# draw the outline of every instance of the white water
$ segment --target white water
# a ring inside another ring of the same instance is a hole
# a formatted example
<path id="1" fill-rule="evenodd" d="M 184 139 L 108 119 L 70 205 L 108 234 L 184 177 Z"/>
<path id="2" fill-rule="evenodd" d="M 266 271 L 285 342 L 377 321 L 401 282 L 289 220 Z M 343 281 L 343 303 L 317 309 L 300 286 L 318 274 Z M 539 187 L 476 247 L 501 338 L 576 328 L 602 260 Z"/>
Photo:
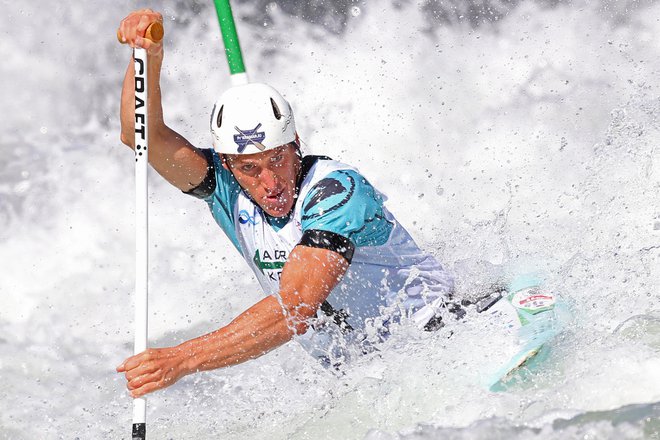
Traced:
<path id="1" fill-rule="evenodd" d="M 653 2 L 592 2 L 550 7 L 522 1 L 497 21 L 472 28 L 464 19 L 440 25 L 428 21 L 414 1 L 397 8 L 387 1 L 358 3 L 341 34 L 290 16 L 271 3 L 266 27 L 254 19 L 259 11 L 249 4 L 236 5 L 236 16 L 252 18 L 238 26 L 251 76 L 280 88 L 293 104 L 300 133 L 311 151 L 357 165 L 390 198 L 388 206 L 421 244 L 459 274 L 460 292 L 468 296 L 496 270 L 535 267 L 551 273 L 550 286 L 572 302 L 578 320 L 556 347 L 544 373 L 508 393 L 487 393 L 478 381 L 502 342 L 489 339 L 488 323 L 475 319 L 454 328 L 454 337 L 398 329 L 381 356 L 362 360 L 340 379 L 326 372 L 293 343 L 248 364 L 187 378 L 148 399 L 150 438 L 432 439 L 515 438 L 657 438 L 660 427 L 660 210 L 659 129 L 660 5 Z M 118 140 L 118 96 L 129 51 L 115 42 L 114 31 L 135 2 L 72 2 L 50 7 L 34 2 L 3 2 L 0 94 L 2 105 L 0 184 L 0 438 L 128 438 L 132 404 L 114 367 L 131 352 L 133 265 L 133 156 Z M 258 287 L 247 268 L 213 222 L 204 204 L 183 196 L 154 174 L 151 180 L 151 332 L 153 346 L 171 345 L 221 326 L 259 298 Z M 163 82 L 166 116 L 172 125 L 199 146 L 209 145 L 208 116 L 215 97 L 229 82 L 213 11 L 205 3 L 199 12 L 170 0 L 158 7 L 166 13 L 166 62 Z"/>

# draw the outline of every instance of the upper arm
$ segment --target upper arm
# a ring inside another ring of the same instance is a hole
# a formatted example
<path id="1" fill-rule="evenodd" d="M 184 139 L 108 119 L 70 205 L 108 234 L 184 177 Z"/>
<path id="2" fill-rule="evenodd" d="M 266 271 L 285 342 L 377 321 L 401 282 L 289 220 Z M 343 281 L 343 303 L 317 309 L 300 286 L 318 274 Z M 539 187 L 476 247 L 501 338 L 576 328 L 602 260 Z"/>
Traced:
<path id="1" fill-rule="evenodd" d="M 306 329 L 306 320 L 314 316 L 318 309 L 341 279 L 349 266 L 349 262 L 337 252 L 325 249 L 298 245 L 292 251 L 284 267 L 280 283 L 280 296 L 284 307 L 288 314 L 288 318 L 298 334 L 304 333 Z"/>
<path id="2" fill-rule="evenodd" d="M 205 177 L 209 168 L 209 164 L 204 154 L 190 143 L 182 136 L 168 127 L 164 126 L 150 134 L 150 142 L 149 161 L 156 171 L 170 183 L 184 192 L 195 188 Z"/>
<path id="3" fill-rule="evenodd" d="M 149 134 L 149 163 L 164 179 L 177 188 L 185 192 L 191 190 L 201 183 L 207 173 L 209 163 L 202 151 L 191 144 L 181 135 L 166 126 L 152 128 Z M 127 138 L 122 132 L 122 141 L 133 148 L 133 140 Z"/>

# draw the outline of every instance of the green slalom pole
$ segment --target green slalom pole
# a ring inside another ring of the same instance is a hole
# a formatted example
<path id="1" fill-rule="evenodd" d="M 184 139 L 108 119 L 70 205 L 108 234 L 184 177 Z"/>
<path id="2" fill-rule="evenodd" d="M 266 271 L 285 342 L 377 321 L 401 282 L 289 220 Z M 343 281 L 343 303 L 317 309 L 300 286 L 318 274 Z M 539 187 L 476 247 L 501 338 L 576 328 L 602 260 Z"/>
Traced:
<path id="1" fill-rule="evenodd" d="M 242 54 L 234 20 L 229 0 L 214 0 L 216 10 L 225 48 L 225 52 L 230 70 L 232 85 L 248 84 L 249 80 L 245 68 Z"/>

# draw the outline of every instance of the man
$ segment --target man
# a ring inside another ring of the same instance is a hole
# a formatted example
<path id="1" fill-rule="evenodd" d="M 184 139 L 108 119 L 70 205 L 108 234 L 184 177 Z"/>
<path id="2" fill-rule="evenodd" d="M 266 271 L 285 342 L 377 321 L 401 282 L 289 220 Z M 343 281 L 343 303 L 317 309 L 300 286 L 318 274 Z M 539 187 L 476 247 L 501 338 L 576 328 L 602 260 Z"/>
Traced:
<path id="1" fill-rule="evenodd" d="M 214 149 L 198 149 L 164 124 L 159 83 L 164 48 L 141 37 L 150 23 L 163 18 L 152 10 L 139 10 L 122 21 L 119 31 L 122 38 L 132 46 L 144 47 L 149 53 L 149 104 L 150 164 L 168 181 L 185 193 L 206 201 L 216 221 L 253 270 L 266 296 L 224 327 L 175 347 L 150 349 L 123 362 L 116 370 L 125 374 L 133 398 L 168 386 L 189 373 L 234 365 L 261 355 L 295 338 L 312 354 L 327 365 L 337 365 L 353 354 L 371 350 L 372 344 L 387 336 L 388 324 L 407 317 L 428 330 L 439 324 L 439 311 L 446 305 L 453 287 L 452 279 L 430 254 L 423 253 L 383 204 L 383 197 L 356 169 L 325 157 L 303 156 L 290 104 L 274 89 L 261 83 L 232 87 L 216 102 L 210 122 Z M 121 103 L 122 142 L 133 147 L 134 73 L 131 61 L 124 80 Z"/>

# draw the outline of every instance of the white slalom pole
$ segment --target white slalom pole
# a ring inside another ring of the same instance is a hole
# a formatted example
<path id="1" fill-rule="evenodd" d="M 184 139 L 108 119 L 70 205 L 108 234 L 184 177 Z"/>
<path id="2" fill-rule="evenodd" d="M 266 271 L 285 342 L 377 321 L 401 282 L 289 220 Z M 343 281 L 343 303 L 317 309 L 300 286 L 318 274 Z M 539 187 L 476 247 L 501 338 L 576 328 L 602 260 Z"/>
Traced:
<path id="1" fill-rule="evenodd" d="M 135 156 L 136 161 L 135 174 L 136 204 L 136 268 L 135 291 L 135 327 L 134 354 L 140 353 L 147 349 L 148 333 L 148 191 L 147 180 L 148 170 L 148 117 L 147 106 L 148 100 L 147 51 L 142 48 L 134 48 L 135 83 Z M 146 401 L 144 397 L 134 399 L 133 413 L 132 440 L 146 440 Z"/>

